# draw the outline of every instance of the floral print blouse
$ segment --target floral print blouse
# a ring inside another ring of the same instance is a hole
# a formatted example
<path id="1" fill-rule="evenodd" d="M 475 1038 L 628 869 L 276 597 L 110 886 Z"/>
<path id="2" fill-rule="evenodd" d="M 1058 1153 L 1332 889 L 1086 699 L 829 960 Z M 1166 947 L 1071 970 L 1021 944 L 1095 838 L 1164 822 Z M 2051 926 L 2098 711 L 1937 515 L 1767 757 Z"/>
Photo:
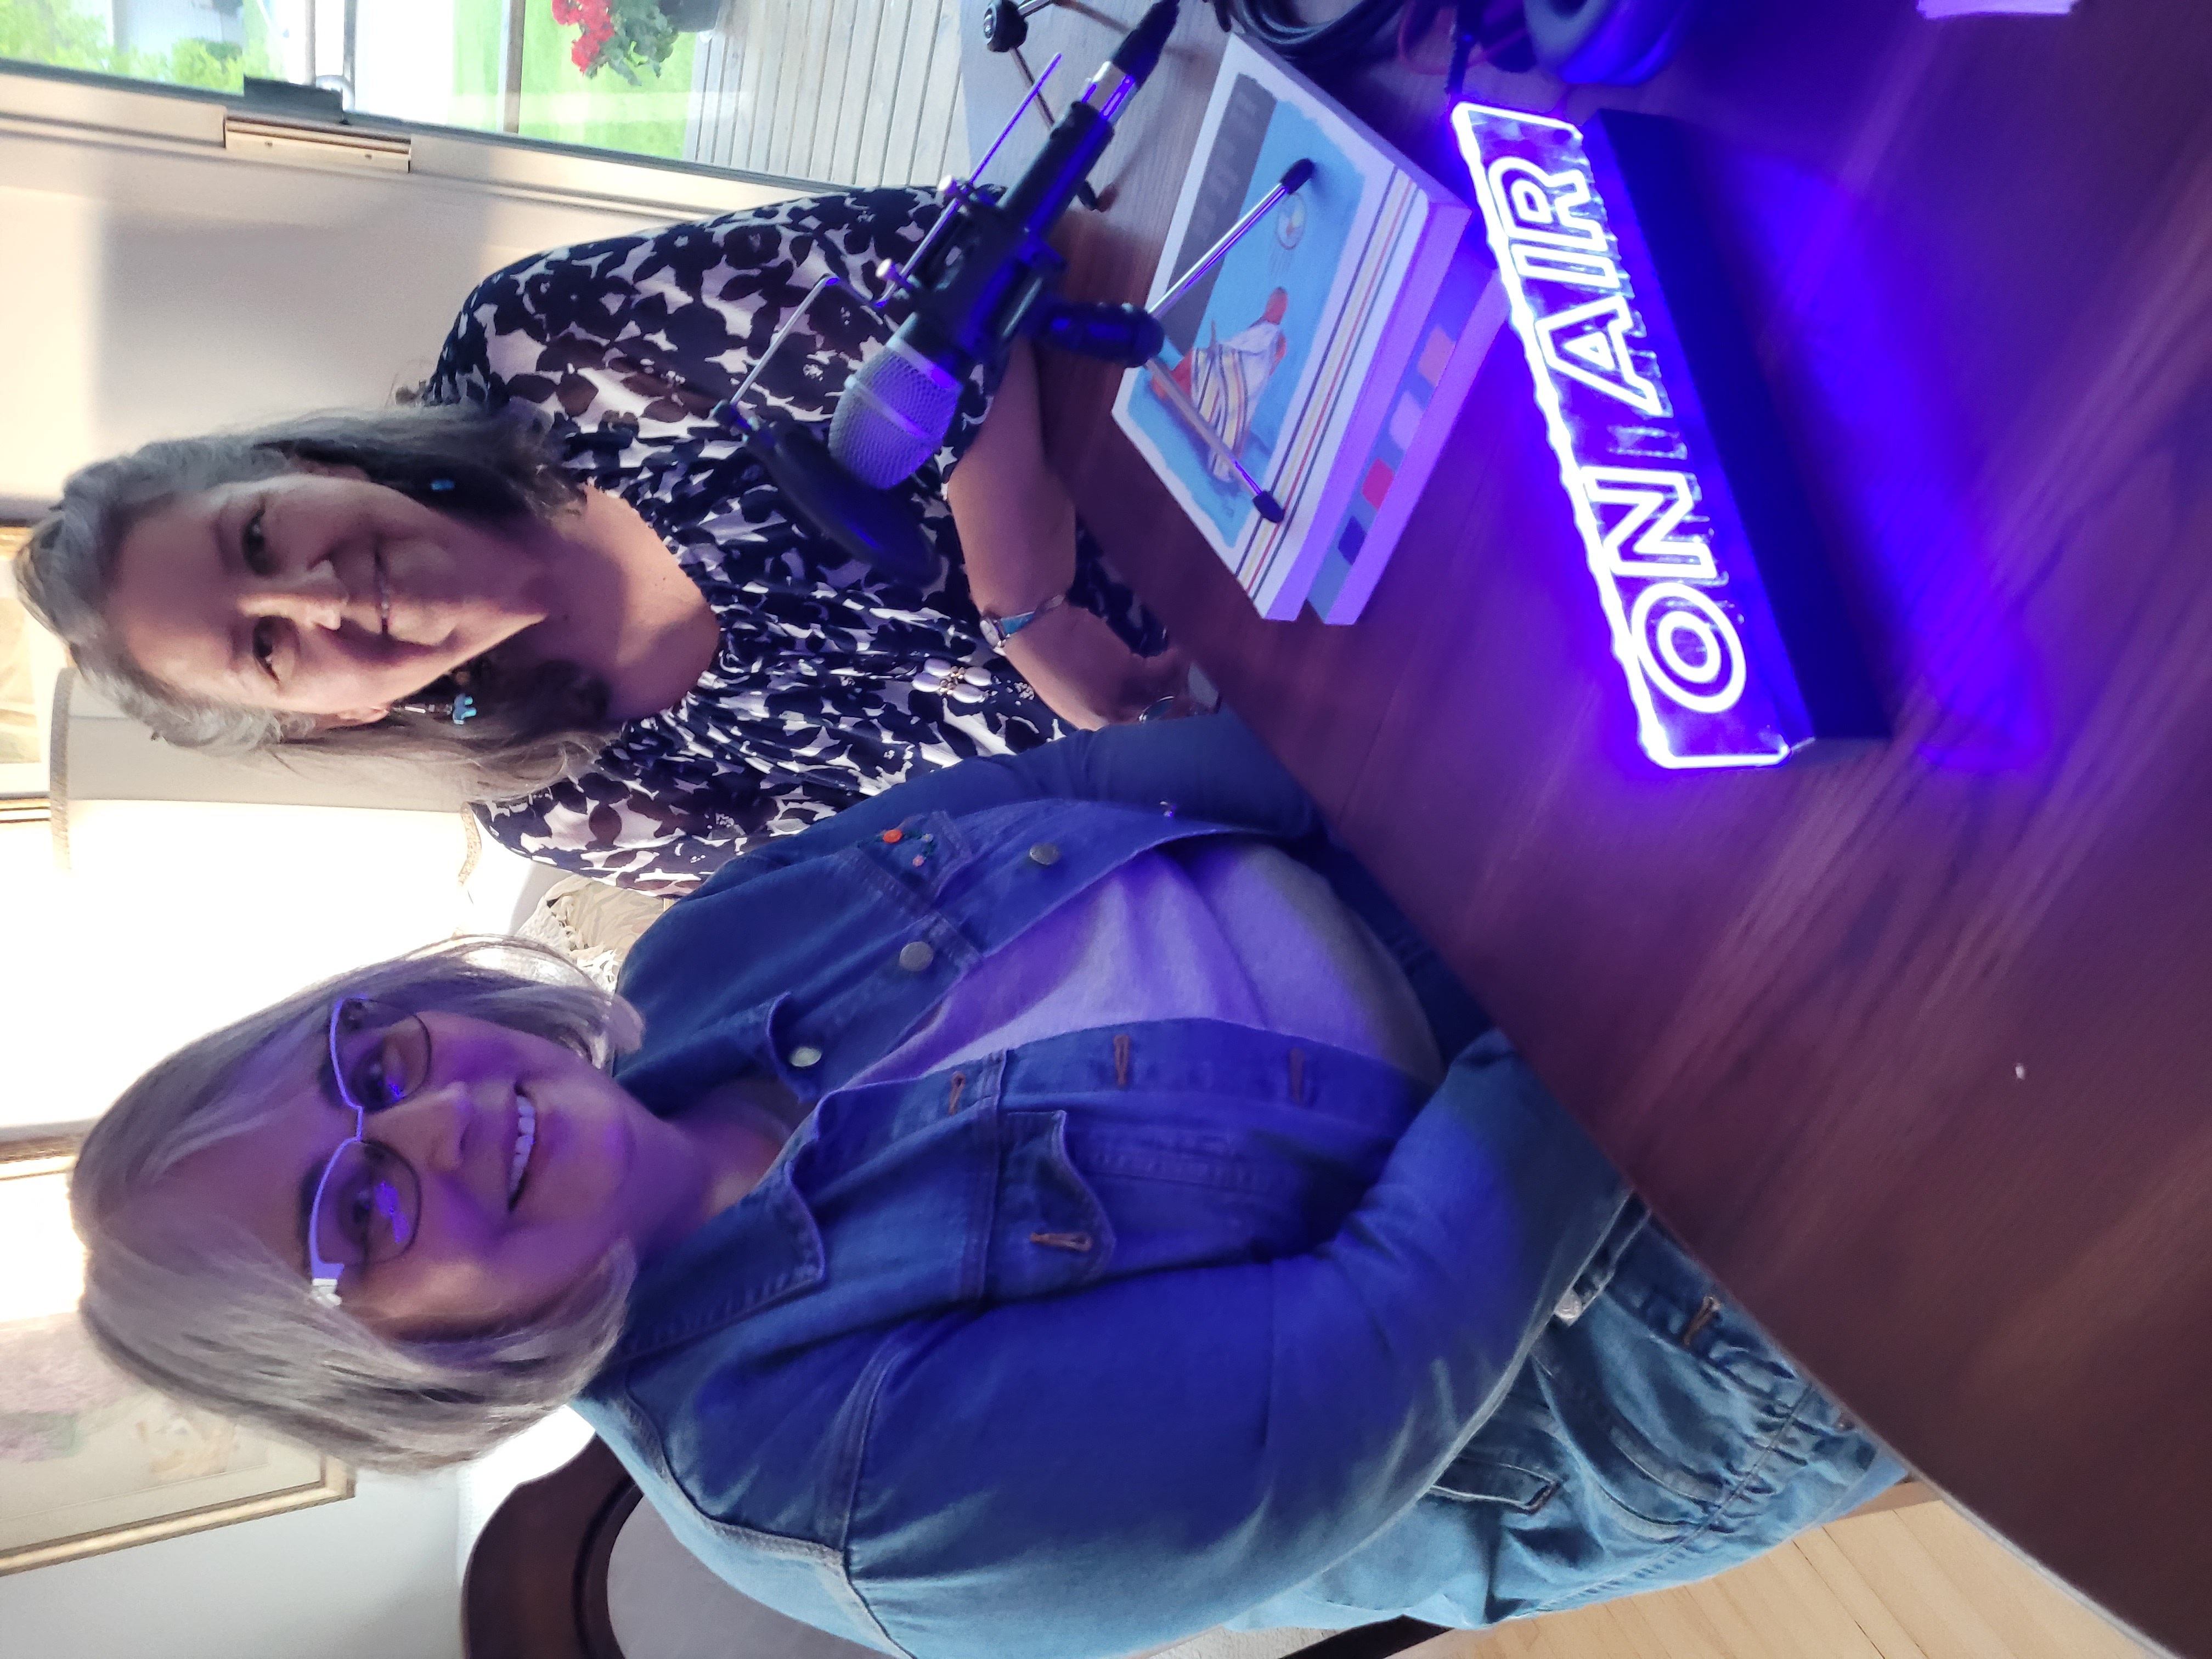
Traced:
<path id="1" fill-rule="evenodd" d="M 427 402 L 523 407 L 547 429 L 570 477 L 626 500 L 661 536 L 709 602 L 721 629 L 719 653 L 696 687 L 672 708 L 621 725 L 586 769 L 528 796 L 479 805 L 477 814 L 494 836 L 532 859 L 653 892 L 684 892 L 739 852 L 815 822 L 909 776 L 980 754 L 1021 751 L 1066 730 L 981 635 L 942 481 L 978 433 L 990 401 L 979 376 L 964 392 L 946 447 L 906 485 L 939 561 L 927 584 L 905 583 L 855 561 L 787 513 L 781 494 L 714 416 L 814 283 L 831 271 L 872 300 L 886 290 L 874 267 L 915 247 L 939 210 L 927 191 L 888 189 L 814 198 L 544 252 L 494 274 L 469 295 L 421 397 Z M 775 407 L 806 422 L 826 421 L 847 380 L 887 326 L 835 289 L 812 307 L 746 396 L 749 416 Z M 1100 613 L 1136 651 L 1156 653 L 1166 639 L 1079 534 L 1073 602 Z"/>

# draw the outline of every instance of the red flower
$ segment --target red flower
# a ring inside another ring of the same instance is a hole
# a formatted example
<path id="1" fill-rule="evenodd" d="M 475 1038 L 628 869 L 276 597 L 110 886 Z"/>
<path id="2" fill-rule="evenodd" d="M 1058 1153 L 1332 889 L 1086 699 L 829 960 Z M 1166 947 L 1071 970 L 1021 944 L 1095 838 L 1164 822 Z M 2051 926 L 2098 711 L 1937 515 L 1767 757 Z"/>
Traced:
<path id="1" fill-rule="evenodd" d="M 631 21 L 641 4 L 651 6 L 654 0 L 548 0 L 550 13 L 556 25 L 575 27 L 579 34 L 571 49 L 571 62 L 587 76 L 617 52 L 629 62 L 646 63 L 631 30 Z"/>

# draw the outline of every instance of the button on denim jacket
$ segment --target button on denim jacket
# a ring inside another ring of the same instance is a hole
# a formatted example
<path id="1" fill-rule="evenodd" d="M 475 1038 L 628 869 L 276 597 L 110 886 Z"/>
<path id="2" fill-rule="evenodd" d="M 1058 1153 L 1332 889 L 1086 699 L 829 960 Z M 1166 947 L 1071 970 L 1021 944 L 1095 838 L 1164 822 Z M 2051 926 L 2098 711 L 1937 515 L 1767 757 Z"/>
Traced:
<path id="1" fill-rule="evenodd" d="M 843 1638 L 921 1659 L 1083 1659 L 1135 1651 L 1224 1621 L 1334 1568 L 1413 1511 L 1482 1422 L 1626 1200 L 1618 1176 L 1493 1033 L 1463 1050 L 1437 1091 L 1359 1054 L 1213 1021 L 1173 1020 L 1061 1036 L 909 1082 L 848 1086 L 910 1030 L 960 975 L 1133 857 L 1182 837 L 1258 833 L 1310 851 L 1322 846 L 1312 805 L 1240 726 L 1224 718 L 1116 730 L 930 775 L 728 866 L 656 924 L 631 956 L 622 988 L 647 1018 L 645 1044 L 616 1074 L 650 1109 L 672 1114 L 736 1074 L 773 1073 L 812 1109 L 758 1188 L 643 1268 L 617 1349 L 579 1405 L 690 1549 L 746 1595 Z M 1410 1606 L 1435 1584 L 1395 1586 L 1383 1555 L 1352 1579 L 1376 1606 Z"/>

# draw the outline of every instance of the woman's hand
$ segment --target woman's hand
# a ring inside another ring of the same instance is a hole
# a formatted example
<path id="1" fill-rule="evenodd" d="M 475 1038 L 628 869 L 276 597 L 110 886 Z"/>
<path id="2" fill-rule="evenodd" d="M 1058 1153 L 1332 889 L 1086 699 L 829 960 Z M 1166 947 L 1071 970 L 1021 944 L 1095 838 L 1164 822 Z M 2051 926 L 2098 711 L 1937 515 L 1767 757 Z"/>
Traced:
<path id="1" fill-rule="evenodd" d="M 1036 374 L 1030 345 L 1018 341 L 983 428 L 946 483 L 946 493 L 963 546 L 971 594 L 979 610 L 1000 618 L 1034 612 L 1068 589 L 1075 572 L 1075 512 L 1065 488 L 1048 469 L 1043 453 Z M 1135 719 L 1164 697 L 1186 696 L 1187 661 L 1178 650 L 1145 659 L 1129 649 L 1100 617 L 1075 605 L 1063 605 L 1044 613 L 1008 641 L 1005 655 L 1051 708 L 1068 723 L 1087 728 Z"/>
<path id="2" fill-rule="evenodd" d="M 1147 659 L 1131 651 L 1101 617 L 1079 607 L 1066 605 L 1044 614 L 1007 641 L 1004 654 L 1050 708 L 1067 723 L 1086 729 L 1137 720 L 1164 700 L 1173 700 L 1161 713 L 1173 716 L 1197 712 L 1188 690 L 1188 659 L 1176 647 Z"/>

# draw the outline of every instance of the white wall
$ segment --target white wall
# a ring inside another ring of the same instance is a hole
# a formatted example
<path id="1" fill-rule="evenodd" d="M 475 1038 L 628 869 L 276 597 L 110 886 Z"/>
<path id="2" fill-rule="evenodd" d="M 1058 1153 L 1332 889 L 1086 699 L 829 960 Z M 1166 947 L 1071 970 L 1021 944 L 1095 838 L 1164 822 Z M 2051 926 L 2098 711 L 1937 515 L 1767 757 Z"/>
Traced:
<path id="1" fill-rule="evenodd" d="M 17 517 L 50 497 L 71 458 L 96 453 L 93 373 L 94 305 L 87 291 L 88 276 L 101 265 L 99 241 L 104 216 L 97 204 L 78 198 L 0 187 L 0 322 L 7 343 L 0 356 L 0 511 L 14 505 Z M 10 143 L 0 137 L 0 178 L 10 177 Z"/>
<path id="2" fill-rule="evenodd" d="M 467 846 L 460 815 L 307 806 L 124 801 L 92 803 L 71 810 L 72 870 L 56 870 L 45 823 L 0 824 L 0 890 L 6 891 L 7 947 L 0 952 L 0 1052 L 9 1081 L 0 1094 L 0 1127 L 94 1118 L 140 1073 L 180 1045 L 325 977 L 467 931 L 505 931 L 511 903 L 493 901 L 485 915 L 458 882 Z"/>
<path id="3" fill-rule="evenodd" d="M 0 358 L 0 495 L 44 503 L 75 467 L 156 436 L 179 435 L 331 404 L 385 403 L 397 386 L 426 375 L 462 298 L 479 277 L 540 246 L 629 228 L 630 216 L 489 213 L 460 192 L 371 175 L 357 178 L 219 156 L 135 155 L 130 167 L 88 167 L 62 146 L 0 133 L 0 307 L 10 347 Z"/>
<path id="4" fill-rule="evenodd" d="M 458 1517 L 454 1477 L 447 1474 L 404 1479 L 362 1474 L 353 1498 L 0 1577 L 0 1648 L 14 1659 L 459 1659 L 459 1583 L 454 1571 Z"/>
<path id="5" fill-rule="evenodd" d="M 331 975 L 462 933 L 506 933 L 541 869 L 471 832 L 454 795 L 389 768 L 279 763 L 268 757 L 219 757 L 164 746 L 80 684 L 60 724 L 67 781 L 51 821 L 0 824 L 0 893 L 5 894 L 8 949 L 0 951 L 0 1059 L 9 1081 L 0 1095 L 0 1128 L 81 1121 L 96 1116 L 132 1079 L 175 1047 Z"/>
<path id="6" fill-rule="evenodd" d="M 427 374 L 461 300 L 479 277 L 534 251 L 779 198 L 788 188 L 659 169 L 624 161 L 569 159 L 434 132 L 417 135 L 412 173 L 283 165 L 224 152 L 221 103 L 96 89 L 0 70 L 0 511 L 44 504 L 75 466 L 143 441 L 337 404 L 380 403 Z"/>

